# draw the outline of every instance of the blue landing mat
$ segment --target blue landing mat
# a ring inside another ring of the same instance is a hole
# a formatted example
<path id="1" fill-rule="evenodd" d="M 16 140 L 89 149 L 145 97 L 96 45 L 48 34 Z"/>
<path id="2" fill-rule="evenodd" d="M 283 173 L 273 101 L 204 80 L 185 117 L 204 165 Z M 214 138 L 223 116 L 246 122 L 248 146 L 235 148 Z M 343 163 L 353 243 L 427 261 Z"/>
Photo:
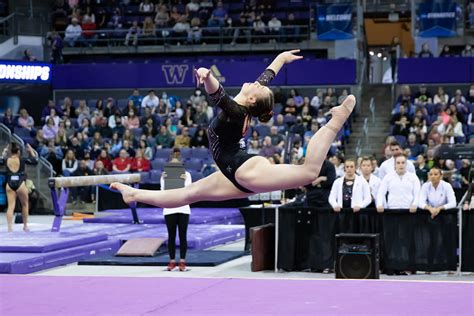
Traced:
<path id="1" fill-rule="evenodd" d="M 36 253 L 48 252 L 97 242 L 109 239 L 106 233 L 97 231 L 86 234 L 80 234 L 65 232 L 34 231 L 26 233 L 22 232 L 6 233 L 0 233 L 0 252 L 13 252 Z"/>
<path id="2" fill-rule="evenodd" d="M 225 224 L 229 225 L 236 224 L 243 224 L 243 219 L 238 208 L 191 208 L 190 224 Z M 109 210 L 101 212 L 97 218 L 88 219 L 84 219 L 84 222 L 89 223 L 126 223 L 128 224 L 133 222 L 133 220 L 130 209 L 121 209 L 119 210 Z M 140 221 L 145 224 L 163 224 L 165 223 L 161 208 L 138 208 L 137 213 Z"/>
<path id="3" fill-rule="evenodd" d="M 169 263 L 169 258 L 168 254 L 159 254 L 153 257 L 116 257 L 112 254 L 103 256 L 92 259 L 88 259 L 78 262 L 78 265 L 110 265 L 133 266 L 165 266 Z M 186 261 L 187 266 L 216 266 L 221 264 L 238 258 L 246 254 L 245 252 L 239 251 L 213 251 L 199 250 L 201 251 L 192 250 L 187 252 Z M 179 260 L 179 253 L 176 259 Z"/>
<path id="4" fill-rule="evenodd" d="M 91 244 L 79 246 L 67 249 L 60 250 L 47 253 L 0 253 L 0 273 L 5 274 L 26 274 L 43 270 L 87 259 L 110 254 L 115 254 L 121 245 L 120 240 L 110 240 Z"/>

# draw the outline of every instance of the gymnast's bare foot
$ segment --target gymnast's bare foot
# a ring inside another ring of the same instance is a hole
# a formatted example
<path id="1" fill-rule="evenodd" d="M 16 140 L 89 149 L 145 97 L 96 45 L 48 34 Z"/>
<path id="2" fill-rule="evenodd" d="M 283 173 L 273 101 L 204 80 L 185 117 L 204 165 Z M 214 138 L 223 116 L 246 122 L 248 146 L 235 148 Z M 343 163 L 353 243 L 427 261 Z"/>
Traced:
<path id="1" fill-rule="evenodd" d="M 122 197 L 125 203 L 129 205 L 135 202 L 135 195 L 136 189 L 124 184 L 117 182 L 115 182 L 110 185 L 110 189 L 113 189 L 119 191 L 122 195 Z"/>
<path id="2" fill-rule="evenodd" d="M 25 225 L 23 228 L 23 231 L 26 232 L 30 232 L 30 228 L 29 230 L 28 226 Z"/>
<path id="3" fill-rule="evenodd" d="M 9 233 L 13 232 L 13 226 L 10 224 L 8 224 L 8 231 Z"/>

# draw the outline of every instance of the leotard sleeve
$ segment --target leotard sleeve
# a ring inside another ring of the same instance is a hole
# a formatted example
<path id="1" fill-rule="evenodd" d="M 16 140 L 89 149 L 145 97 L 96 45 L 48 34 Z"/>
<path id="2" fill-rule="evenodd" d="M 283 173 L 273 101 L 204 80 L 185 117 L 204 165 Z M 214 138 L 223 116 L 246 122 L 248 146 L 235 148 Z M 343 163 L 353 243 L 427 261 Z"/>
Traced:
<path id="1" fill-rule="evenodd" d="M 264 86 L 268 86 L 271 82 L 274 79 L 275 75 L 274 71 L 270 69 L 266 69 L 258 78 L 256 81 L 260 83 L 260 84 Z"/>
<path id="2" fill-rule="evenodd" d="M 214 104 L 222 109 L 228 116 L 233 117 L 242 117 L 246 115 L 246 109 L 230 98 L 230 97 L 225 91 L 221 84 L 218 89 L 215 93 L 209 94 L 209 98 Z"/>

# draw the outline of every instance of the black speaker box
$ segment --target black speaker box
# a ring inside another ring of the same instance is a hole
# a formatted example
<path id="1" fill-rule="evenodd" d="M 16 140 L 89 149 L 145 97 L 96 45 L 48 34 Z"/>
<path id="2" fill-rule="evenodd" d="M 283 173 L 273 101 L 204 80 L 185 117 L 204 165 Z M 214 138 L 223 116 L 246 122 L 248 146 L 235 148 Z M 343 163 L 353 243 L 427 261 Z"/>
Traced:
<path id="1" fill-rule="evenodd" d="M 379 234 L 336 234 L 336 253 L 335 272 L 336 278 L 345 279 L 379 279 Z"/>

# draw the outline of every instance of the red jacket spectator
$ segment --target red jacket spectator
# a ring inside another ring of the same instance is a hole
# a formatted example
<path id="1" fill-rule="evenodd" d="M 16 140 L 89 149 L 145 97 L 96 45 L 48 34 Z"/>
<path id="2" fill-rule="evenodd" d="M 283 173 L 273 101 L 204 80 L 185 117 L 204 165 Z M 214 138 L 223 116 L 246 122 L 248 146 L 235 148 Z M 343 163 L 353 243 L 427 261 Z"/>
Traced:
<path id="1" fill-rule="evenodd" d="M 113 165 L 113 171 L 118 172 L 127 172 L 131 171 L 131 167 L 132 161 L 133 160 L 128 157 L 128 153 L 123 149 L 121 149 L 119 155 L 120 156 L 116 158 L 112 161 Z"/>
<path id="2" fill-rule="evenodd" d="M 150 162 L 145 158 L 139 157 L 133 159 L 131 167 L 131 170 L 135 172 L 145 172 L 150 170 Z"/>

